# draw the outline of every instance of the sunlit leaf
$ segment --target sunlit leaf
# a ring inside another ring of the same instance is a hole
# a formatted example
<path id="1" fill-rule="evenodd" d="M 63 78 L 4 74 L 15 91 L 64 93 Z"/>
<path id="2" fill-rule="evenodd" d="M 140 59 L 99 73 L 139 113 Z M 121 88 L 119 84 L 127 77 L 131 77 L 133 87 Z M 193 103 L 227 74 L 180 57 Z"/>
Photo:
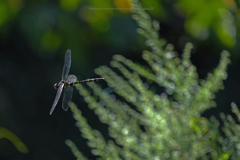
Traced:
<path id="1" fill-rule="evenodd" d="M 131 6 L 132 8 L 130 0 L 114 0 L 114 4 L 120 12 L 127 13 L 131 12 L 130 11 Z"/>
<path id="2" fill-rule="evenodd" d="M 230 156 L 231 155 L 227 152 L 225 152 L 221 154 L 221 159 L 223 160 L 227 160 Z"/>
<path id="3" fill-rule="evenodd" d="M 223 44 L 228 47 L 233 47 L 235 44 L 235 38 L 232 34 L 232 31 L 230 31 L 235 29 L 233 27 L 235 26 L 231 26 L 231 24 L 226 23 L 222 22 L 222 24 L 216 25 L 215 28 L 216 33 L 219 39 L 222 43 Z"/>

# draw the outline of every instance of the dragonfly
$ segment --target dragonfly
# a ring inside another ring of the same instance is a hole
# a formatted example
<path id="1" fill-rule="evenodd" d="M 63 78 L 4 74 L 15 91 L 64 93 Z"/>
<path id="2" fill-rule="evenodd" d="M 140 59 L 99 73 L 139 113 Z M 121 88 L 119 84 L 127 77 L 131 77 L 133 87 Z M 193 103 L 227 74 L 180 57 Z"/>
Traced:
<path id="1" fill-rule="evenodd" d="M 73 92 L 73 86 L 76 84 L 87 82 L 98 81 L 98 80 L 102 80 L 105 78 L 96 78 L 83 80 L 77 81 L 77 78 L 74 74 L 68 75 L 70 70 L 71 64 L 71 51 L 72 50 L 68 49 L 65 54 L 64 64 L 62 74 L 62 79 L 59 83 L 55 83 L 54 86 L 54 87 L 57 91 L 56 96 L 51 109 L 50 111 L 50 115 L 51 115 L 56 107 L 63 91 L 63 95 L 62 106 L 63 110 L 67 111 L 69 107 L 68 104 L 71 101 Z"/>

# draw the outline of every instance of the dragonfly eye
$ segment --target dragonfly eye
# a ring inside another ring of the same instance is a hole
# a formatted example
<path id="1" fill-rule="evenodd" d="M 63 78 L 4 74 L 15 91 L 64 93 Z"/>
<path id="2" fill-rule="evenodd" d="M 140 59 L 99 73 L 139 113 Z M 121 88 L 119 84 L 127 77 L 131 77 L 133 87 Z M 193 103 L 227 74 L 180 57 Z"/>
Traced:
<path id="1" fill-rule="evenodd" d="M 58 90 L 59 86 L 58 87 L 57 83 L 54 84 L 54 89 Z"/>

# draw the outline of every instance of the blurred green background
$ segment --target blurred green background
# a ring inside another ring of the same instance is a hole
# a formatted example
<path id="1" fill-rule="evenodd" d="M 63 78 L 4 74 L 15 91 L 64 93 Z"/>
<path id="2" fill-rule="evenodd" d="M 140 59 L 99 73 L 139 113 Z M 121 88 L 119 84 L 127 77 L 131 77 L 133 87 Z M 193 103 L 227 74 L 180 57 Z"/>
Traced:
<path id="1" fill-rule="evenodd" d="M 130 0 L 62 0 L 58 1 L 40 0 L 31 1 L 21 0 L 0 0 L 0 126 L 14 133 L 28 148 L 29 152 L 25 154 L 20 152 L 9 139 L 0 138 L 0 159 L 7 160 L 49 160 L 75 159 L 70 150 L 64 143 L 65 139 L 72 139 L 81 151 L 90 158 L 94 159 L 84 140 L 75 126 L 75 122 L 70 111 L 64 112 L 61 108 L 61 99 L 52 116 L 48 115 L 56 93 L 52 85 L 60 81 L 65 51 L 70 48 L 72 52 L 72 65 L 70 73 L 75 74 L 79 80 L 98 77 L 94 72 L 95 68 L 101 65 L 108 65 L 113 55 L 120 54 L 136 62 L 145 64 L 141 58 L 142 50 L 148 49 L 145 45 L 145 39 L 136 33 L 137 26 L 130 13 L 126 8 L 131 8 Z M 190 0 L 141 0 L 142 5 L 152 17 L 160 22 L 160 37 L 165 39 L 174 45 L 177 52 L 181 54 L 182 50 L 187 42 L 192 42 L 195 48 L 192 53 L 192 61 L 197 67 L 200 78 L 204 78 L 218 63 L 221 51 L 225 49 L 231 52 L 232 63 L 229 69 L 229 76 L 225 83 L 225 90 L 218 93 L 216 98 L 218 107 L 204 113 L 207 117 L 212 114 L 217 114 L 221 111 L 230 112 L 230 102 L 235 101 L 236 105 L 240 103 L 239 92 L 240 87 L 239 64 L 240 47 L 239 47 L 240 13 L 238 0 L 220 0 L 216 1 Z M 75 89 L 73 100 L 80 108 L 91 125 L 107 134 L 107 126 L 97 123 L 98 119 L 89 109 Z M 98 82 L 104 86 L 106 82 Z"/>

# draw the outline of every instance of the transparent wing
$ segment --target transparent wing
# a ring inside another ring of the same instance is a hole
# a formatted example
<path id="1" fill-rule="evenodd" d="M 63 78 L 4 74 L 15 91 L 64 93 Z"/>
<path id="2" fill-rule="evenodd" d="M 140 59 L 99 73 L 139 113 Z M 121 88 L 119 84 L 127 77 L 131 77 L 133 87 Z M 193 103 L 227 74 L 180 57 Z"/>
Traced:
<path id="1" fill-rule="evenodd" d="M 69 72 L 70 71 L 71 63 L 71 51 L 72 50 L 68 49 L 65 54 L 65 58 L 64 63 L 62 75 L 62 80 L 66 80 Z"/>
<path id="2" fill-rule="evenodd" d="M 64 85 L 64 83 L 61 83 L 59 87 L 54 101 L 52 107 L 50 111 L 50 116 L 52 114 L 60 98 Z"/>
<path id="3" fill-rule="evenodd" d="M 77 77 L 74 75 L 72 74 L 68 76 L 67 82 L 71 82 L 69 83 L 76 82 L 77 81 Z"/>
<path id="4" fill-rule="evenodd" d="M 72 98 L 73 91 L 73 87 L 67 86 L 66 87 L 64 90 L 63 97 L 62 106 L 63 110 L 67 111 L 69 107 L 69 105 L 68 105 Z"/>
<path id="5" fill-rule="evenodd" d="M 73 87 L 66 85 L 64 89 L 63 97 L 62 106 L 63 110 L 67 111 L 69 107 L 68 104 L 71 100 L 72 98 L 73 91 Z M 67 81 L 68 82 L 75 82 L 77 79 L 78 78 L 74 75 L 69 75 Z"/>

